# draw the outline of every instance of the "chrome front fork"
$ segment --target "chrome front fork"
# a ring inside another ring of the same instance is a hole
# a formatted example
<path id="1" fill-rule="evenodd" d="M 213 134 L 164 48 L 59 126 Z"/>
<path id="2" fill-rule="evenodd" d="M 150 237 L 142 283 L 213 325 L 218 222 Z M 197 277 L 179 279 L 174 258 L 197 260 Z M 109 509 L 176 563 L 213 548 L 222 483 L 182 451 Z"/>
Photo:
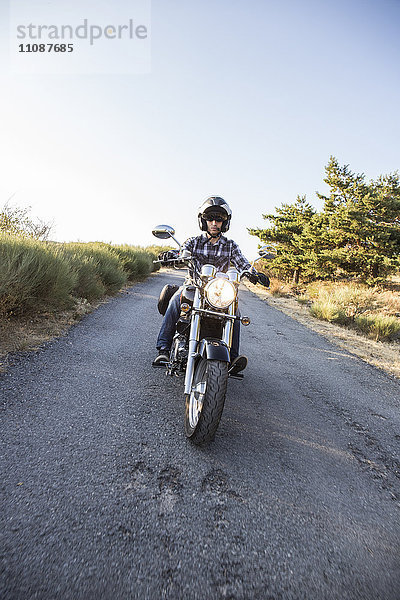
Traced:
<path id="1" fill-rule="evenodd" d="M 226 345 L 230 351 L 231 350 L 233 335 L 233 330 L 234 320 L 228 318 L 223 328 L 222 340 Z M 235 317 L 236 309 L 236 302 L 233 302 L 229 307 L 228 314 Z"/>
<path id="2" fill-rule="evenodd" d="M 195 360 L 200 334 L 200 314 L 198 313 L 192 317 L 189 339 L 189 348 L 187 364 L 185 376 L 184 393 L 189 394 L 191 393 L 194 370 Z M 222 341 L 225 343 L 229 350 L 231 350 L 233 334 L 234 319 L 227 319 L 223 329 Z M 201 297 L 198 289 L 196 289 L 193 305 L 193 308 L 200 308 L 201 302 Z M 228 309 L 228 314 L 233 317 L 235 316 L 237 306 L 235 301 Z"/>
<path id="3" fill-rule="evenodd" d="M 187 364 L 185 376 L 184 393 L 189 394 L 191 393 L 192 383 L 194 371 L 195 359 L 197 351 L 197 346 L 199 341 L 200 329 L 200 314 L 196 313 L 192 318 L 189 339 L 189 348 Z M 196 287 L 193 305 L 193 309 L 200 308 L 201 299 L 199 290 Z"/>

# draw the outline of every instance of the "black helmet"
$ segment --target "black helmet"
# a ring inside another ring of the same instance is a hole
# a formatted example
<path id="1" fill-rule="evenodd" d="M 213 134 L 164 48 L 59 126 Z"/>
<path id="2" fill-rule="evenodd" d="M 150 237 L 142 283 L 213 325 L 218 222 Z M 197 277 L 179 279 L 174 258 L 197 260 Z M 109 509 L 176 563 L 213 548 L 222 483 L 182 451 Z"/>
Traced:
<path id="1" fill-rule="evenodd" d="M 199 208 L 198 217 L 199 226 L 202 231 L 207 231 L 207 222 L 204 216 L 205 215 L 210 213 L 222 215 L 223 219 L 221 230 L 222 233 L 228 231 L 232 214 L 232 212 L 229 206 L 226 201 L 222 198 L 217 196 L 212 196 L 207 198 Z"/>

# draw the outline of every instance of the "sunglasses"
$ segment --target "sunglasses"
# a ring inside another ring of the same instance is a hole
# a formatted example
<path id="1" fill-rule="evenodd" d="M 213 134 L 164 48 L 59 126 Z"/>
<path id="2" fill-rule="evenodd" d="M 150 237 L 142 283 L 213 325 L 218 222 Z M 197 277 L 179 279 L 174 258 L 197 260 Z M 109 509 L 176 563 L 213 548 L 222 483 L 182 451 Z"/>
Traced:
<path id="1" fill-rule="evenodd" d="M 221 222 L 225 219 L 219 214 L 206 214 L 208 215 L 204 215 L 205 220 L 210 222 L 212 221 Z"/>

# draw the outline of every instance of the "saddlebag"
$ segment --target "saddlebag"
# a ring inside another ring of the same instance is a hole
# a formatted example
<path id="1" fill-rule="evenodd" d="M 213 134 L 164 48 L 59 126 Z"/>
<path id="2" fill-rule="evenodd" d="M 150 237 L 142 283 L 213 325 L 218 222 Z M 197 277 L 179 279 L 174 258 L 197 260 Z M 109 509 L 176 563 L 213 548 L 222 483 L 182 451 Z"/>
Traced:
<path id="1" fill-rule="evenodd" d="M 178 289 L 179 285 L 170 284 L 166 284 L 163 288 L 160 294 L 158 302 L 158 310 L 161 315 L 165 315 L 169 302 L 171 298 Z"/>

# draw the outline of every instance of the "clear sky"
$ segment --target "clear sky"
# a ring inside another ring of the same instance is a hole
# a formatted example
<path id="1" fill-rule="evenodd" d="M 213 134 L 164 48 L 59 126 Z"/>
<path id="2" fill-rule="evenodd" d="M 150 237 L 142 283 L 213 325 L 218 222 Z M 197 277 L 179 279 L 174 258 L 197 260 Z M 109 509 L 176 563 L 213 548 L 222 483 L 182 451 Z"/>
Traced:
<path id="1" fill-rule="evenodd" d="M 258 240 L 248 235 L 245 228 L 263 225 L 262 215 L 304 193 L 315 207 L 319 207 L 315 191 L 324 191 L 324 167 L 332 155 L 369 179 L 400 169 L 400 0 L 152 0 L 150 21 L 151 67 L 148 73 L 18 75 L 9 70 L 9 5 L 1 0 L 1 5 L 0 190 L 0 206 L 14 193 L 13 204 L 32 207 L 32 215 L 55 223 L 53 238 L 59 240 L 102 241 L 146 245 L 155 242 L 150 229 L 161 222 L 173 225 L 180 240 L 197 233 L 197 207 L 208 195 L 222 195 L 234 210 L 230 233 L 250 259 L 255 255 Z M 109 1 L 115 11 L 135 14 L 135 2 Z M 79 12 L 80 2 L 68 2 Z"/>

